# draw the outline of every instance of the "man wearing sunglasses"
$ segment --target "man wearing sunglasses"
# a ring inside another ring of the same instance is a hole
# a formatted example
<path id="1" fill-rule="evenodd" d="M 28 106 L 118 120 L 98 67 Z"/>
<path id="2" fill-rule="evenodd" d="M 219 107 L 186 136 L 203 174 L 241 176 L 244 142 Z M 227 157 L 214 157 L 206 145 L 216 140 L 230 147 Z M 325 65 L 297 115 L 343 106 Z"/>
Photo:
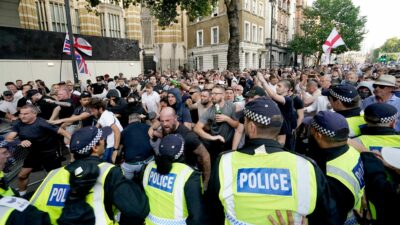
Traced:
<path id="1" fill-rule="evenodd" d="M 371 96 L 365 99 L 362 103 L 362 108 L 363 110 L 368 106 L 374 103 L 385 103 L 389 104 L 393 106 L 400 112 L 400 98 L 396 97 L 394 93 L 393 93 L 396 88 L 396 79 L 394 76 L 390 75 L 382 75 L 374 82 L 373 86 L 374 90 L 374 96 Z M 395 126 L 395 131 L 400 131 L 400 124 L 398 121 Z"/>

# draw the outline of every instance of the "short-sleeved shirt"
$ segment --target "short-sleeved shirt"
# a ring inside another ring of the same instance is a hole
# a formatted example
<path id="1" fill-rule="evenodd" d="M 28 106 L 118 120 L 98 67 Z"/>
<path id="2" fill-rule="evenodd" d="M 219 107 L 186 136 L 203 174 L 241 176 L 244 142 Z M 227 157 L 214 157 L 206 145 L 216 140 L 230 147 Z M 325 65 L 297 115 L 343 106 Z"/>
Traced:
<path id="1" fill-rule="evenodd" d="M 219 135 L 223 136 L 226 142 L 229 142 L 233 137 L 235 130 L 236 129 L 232 128 L 227 122 L 217 123 L 215 120 L 216 115 L 216 111 L 215 106 L 211 106 L 211 107 L 207 109 L 203 115 L 200 115 L 200 119 L 199 120 L 201 123 L 209 125 L 211 134 L 214 135 Z M 235 105 L 231 102 L 226 102 L 225 100 L 224 106 L 220 109 L 222 113 L 223 114 L 235 120 L 237 120 L 235 110 L 236 110 Z"/>
<path id="2" fill-rule="evenodd" d="M 26 124 L 20 121 L 12 127 L 12 131 L 17 132 L 20 140 L 28 140 L 32 143 L 31 150 L 42 152 L 47 152 L 53 150 L 58 147 L 58 133 L 59 127 L 55 125 L 48 123 L 45 119 L 38 117 L 33 124 Z"/>
<path id="3" fill-rule="evenodd" d="M 60 119 L 67 118 L 72 116 L 74 112 L 74 105 L 72 99 L 66 99 L 68 100 L 63 100 L 60 102 L 64 102 L 72 104 L 68 107 L 69 106 L 61 106 L 61 109 L 59 113 L 59 117 Z"/>
<path id="4" fill-rule="evenodd" d="M 40 117 L 46 119 L 44 120 L 49 120 L 53 112 L 54 108 L 58 107 L 57 106 L 56 104 L 47 102 L 46 101 L 45 99 L 49 99 L 54 100 L 53 98 L 46 96 L 44 96 L 33 105 L 37 106 L 39 108 L 40 112 L 38 115 Z"/>
<path id="5" fill-rule="evenodd" d="M 111 111 L 105 110 L 100 117 L 98 121 L 98 125 L 99 123 L 101 127 L 105 127 L 110 126 L 110 127 L 114 124 L 115 124 L 121 132 L 123 129 L 119 121 Z M 112 132 L 107 138 L 107 146 L 105 147 L 109 148 L 114 147 L 114 132 Z"/>
<path id="6" fill-rule="evenodd" d="M 182 135 L 183 138 L 185 142 L 185 155 L 186 163 L 192 166 L 196 166 L 197 162 L 197 157 L 194 152 L 198 147 L 201 143 L 201 142 L 198 136 L 192 131 L 182 124 L 180 124 L 177 128 L 174 133 Z"/>
<path id="7" fill-rule="evenodd" d="M 103 84 L 94 83 L 94 84 L 91 85 L 91 86 L 93 89 L 93 94 L 99 94 L 103 93 L 104 89 L 105 89 L 105 85 Z"/>
<path id="8" fill-rule="evenodd" d="M 148 112 L 154 112 L 158 113 L 158 109 L 157 105 L 160 101 L 160 97 L 158 93 L 154 91 L 153 91 L 151 95 L 148 95 L 147 92 L 144 92 L 142 95 L 142 99 L 141 99 L 143 104 L 147 107 Z"/>
<path id="9" fill-rule="evenodd" d="M 134 162 L 143 161 L 150 157 L 153 153 L 153 149 L 150 143 L 150 138 L 148 134 L 148 131 L 150 127 L 149 125 L 139 122 L 133 122 L 124 129 L 121 134 L 121 143 L 123 146 L 123 150 L 125 153 L 125 162 Z"/>

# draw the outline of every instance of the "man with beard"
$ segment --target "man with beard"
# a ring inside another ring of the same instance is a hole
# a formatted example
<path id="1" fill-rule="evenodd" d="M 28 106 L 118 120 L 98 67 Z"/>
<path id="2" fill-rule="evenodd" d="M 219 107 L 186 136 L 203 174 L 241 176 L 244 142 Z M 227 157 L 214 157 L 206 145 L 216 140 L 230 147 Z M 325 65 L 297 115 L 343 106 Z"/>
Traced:
<path id="1" fill-rule="evenodd" d="M 120 141 L 120 134 L 123 129 L 119 121 L 114 114 L 110 111 L 106 110 L 106 106 L 104 102 L 99 99 L 93 98 L 89 104 L 89 107 L 93 116 L 97 119 L 96 127 L 100 128 L 101 127 L 105 127 L 110 126 L 112 129 L 112 133 L 107 136 L 106 144 L 106 148 L 103 155 L 103 160 L 107 162 L 115 162 L 118 152 Z"/>
<path id="2" fill-rule="evenodd" d="M 187 103 L 189 102 L 192 104 L 188 104 L 190 109 L 192 110 L 197 109 L 198 117 L 199 119 L 203 113 L 204 114 L 209 107 L 211 107 L 212 103 L 213 102 L 209 99 L 211 95 L 209 90 L 202 90 L 200 95 L 200 99 L 196 101 L 189 99 L 185 102 Z M 193 100 L 193 97 L 192 98 Z"/>
<path id="3" fill-rule="evenodd" d="M 195 167 L 199 167 L 203 174 L 204 183 L 204 187 L 206 187 L 210 176 L 211 167 L 210 156 L 207 150 L 201 142 L 196 134 L 181 123 L 179 123 L 175 110 L 171 107 L 167 107 L 161 111 L 160 115 L 160 119 L 162 130 L 162 134 L 164 137 L 169 134 L 181 134 L 185 142 L 185 146 L 184 150 L 185 160 L 187 164 Z"/>

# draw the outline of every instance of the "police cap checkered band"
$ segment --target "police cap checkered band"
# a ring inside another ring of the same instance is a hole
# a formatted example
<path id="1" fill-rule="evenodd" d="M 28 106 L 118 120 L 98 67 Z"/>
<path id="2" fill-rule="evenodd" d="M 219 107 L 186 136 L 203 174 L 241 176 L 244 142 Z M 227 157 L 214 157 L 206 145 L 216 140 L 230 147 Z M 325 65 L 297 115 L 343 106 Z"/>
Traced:
<path id="1" fill-rule="evenodd" d="M 329 90 L 330 95 L 338 99 L 342 102 L 346 102 L 348 103 L 352 102 L 353 99 L 351 98 L 340 95 L 337 93 L 332 89 Z"/>
<path id="2" fill-rule="evenodd" d="M 89 155 L 91 152 L 92 147 L 93 147 L 103 138 L 107 138 L 108 135 L 112 133 L 112 129 L 109 127 L 98 128 L 96 127 L 85 127 L 81 129 L 80 129 L 73 134 L 71 138 L 70 149 L 71 153 L 74 153 L 82 155 Z"/>
<path id="3" fill-rule="evenodd" d="M 381 123 L 389 123 L 396 120 L 399 116 L 399 113 L 396 113 L 395 115 L 388 117 L 380 118 Z"/>
<path id="4" fill-rule="evenodd" d="M 268 117 L 257 113 L 255 112 L 250 111 L 249 109 L 245 108 L 244 111 L 244 115 L 251 120 L 257 123 L 265 125 L 269 125 L 271 122 L 271 118 Z"/>
<path id="5" fill-rule="evenodd" d="M 178 159 L 183 155 L 184 151 L 185 142 L 183 138 L 180 134 L 169 134 L 162 139 L 160 144 L 159 153 L 161 155 L 165 155 L 173 157 L 174 159 Z"/>
<path id="6" fill-rule="evenodd" d="M 384 123 L 389 123 L 396 120 L 399 116 L 399 111 L 398 113 L 397 108 L 392 105 L 385 103 L 374 103 L 372 104 L 367 106 L 364 111 L 365 120 L 368 122 L 377 123 L 381 123 L 386 124 Z"/>
<path id="7" fill-rule="evenodd" d="M 335 137 L 335 132 L 327 129 L 319 125 L 315 120 L 314 118 L 311 123 L 312 126 L 320 133 L 326 136 L 331 137 Z"/>

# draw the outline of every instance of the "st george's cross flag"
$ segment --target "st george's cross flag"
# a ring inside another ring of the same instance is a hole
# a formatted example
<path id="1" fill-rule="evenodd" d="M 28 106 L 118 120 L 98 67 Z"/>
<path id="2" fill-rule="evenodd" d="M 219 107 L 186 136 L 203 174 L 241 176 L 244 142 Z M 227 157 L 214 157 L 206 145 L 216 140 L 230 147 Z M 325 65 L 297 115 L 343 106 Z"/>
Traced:
<path id="1" fill-rule="evenodd" d="M 75 48 L 75 54 L 76 62 L 79 74 L 90 74 L 87 68 L 87 65 L 85 60 L 77 50 Z M 69 38 L 67 33 L 66 36 L 63 47 L 63 52 L 69 55 L 71 54 L 70 43 Z M 76 47 L 76 45 L 73 46 Z"/>
<path id="2" fill-rule="evenodd" d="M 334 27 L 332 31 L 325 42 L 322 47 L 323 48 L 323 52 L 328 53 L 326 52 L 331 52 L 332 49 L 334 49 L 339 46 L 344 45 L 346 44 L 340 35 Z"/>

